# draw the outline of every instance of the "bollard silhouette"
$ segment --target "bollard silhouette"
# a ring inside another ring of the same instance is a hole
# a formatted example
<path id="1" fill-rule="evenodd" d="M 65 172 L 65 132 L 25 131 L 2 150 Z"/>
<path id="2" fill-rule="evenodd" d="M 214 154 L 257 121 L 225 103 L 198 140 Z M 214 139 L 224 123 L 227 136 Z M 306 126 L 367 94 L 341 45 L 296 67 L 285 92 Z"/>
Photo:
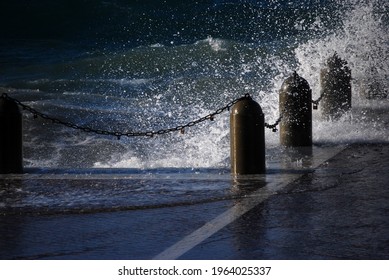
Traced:
<path id="1" fill-rule="evenodd" d="M 291 147 L 308 146 L 312 146 L 312 95 L 311 90 L 307 81 L 299 76 L 295 71 L 294 74 L 283 82 L 279 95 L 279 101 L 280 111 L 282 115 L 282 119 L 280 123 L 280 139 L 281 145 Z"/>
<path id="2" fill-rule="evenodd" d="M 348 67 L 346 61 L 341 59 L 336 53 L 327 60 L 327 67 L 321 70 L 320 74 L 321 94 L 323 97 L 321 101 L 321 112 L 324 119 L 339 119 L 343 114 L 351 109 L 351 71 Z"/>
<path id="3" fill-rule="evenodd" d="M 19 109 L 18 105 L 14 101 L 7 99 L 5 93 L 0 98 L 0 168 L 0 174 L 19 173 L 23 173 L 22 137 L 22 116 Z"/>
<path id="4" fill-rule="evenodd" d="M 231 152 L 231 159 L 232 173 L 235 175 L 258 174 L 264 174 L 266 170 L 265 161 L 265 145 L 264 116 L 260 105 L 249 96 L 237 102 L 232 108 L 230 115 L 230 130 Z"/>

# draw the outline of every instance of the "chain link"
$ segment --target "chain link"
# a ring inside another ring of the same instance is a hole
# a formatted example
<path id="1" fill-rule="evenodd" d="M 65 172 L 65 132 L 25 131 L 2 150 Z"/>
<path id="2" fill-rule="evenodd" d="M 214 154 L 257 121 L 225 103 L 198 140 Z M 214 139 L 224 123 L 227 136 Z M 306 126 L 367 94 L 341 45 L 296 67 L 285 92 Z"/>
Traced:
<path id="1" fill-rule="evenodd" d="M 314 100 L 312 100 L 313 108 L 315 110 L 319 109 L 318 108 L 319 103 L 323 97 L 324 96 L 324 92 L 323 94 L 322 92 L 318 99 Z"/>
<path id="2" fill-rule="evenodd" d="M 273 132 L 277 132 L 278 131 L 277 127 L 281 121 L 283 117 L 283 116 L 282 112 L 279 117 L 274 124 L 269 124 L 265 122 L 265 127 L 271 129 L 272 129 Z"/>
<path id="3" fill-rule="evenodd" d="M 153 131 L 154 130 L 146 131 L 139 131 L 135 132 L 131 131 L 113 131 L 98 129 L 90 128 L 92 127 L 78 125 L 70 122 L 64 121 L 59 119 L 40 112 L 16 99 L 11 97 L 7 94 L 3 93 L 1 97 L 14 102 L 18 105 L 23 109 L 33 114 L 34 118 L 40 118 L 52 121 L 53 123 L 63 125 L 70 128 L 80 130 L 85 132 L 98 134 L 101 135 L 114 136 L 119 139 L 124 136 L 125 137 L 138 137 L 142 136 L 147 137 L 152 137 L 156 135 L 161 135 L 179 131 L 179 132 L 184 133 L 185 129 L 196 125 L 200 123 L 208 120 L 213 121 L 216 115 L 218 115 L 229 109 L 238 102 L 244 99 L 251 98 L 250 94 L 245 94 L 245 95 L 230 102 L 226 105 L 218 109 L 214 112 L 202 117 L 198 119 L 179 126 Z M 275 124 L 271 125 L 265 123 L 265 126 L 272 129 L 276 132 L 276 127 L 280 121 L 281 117 Z"/>

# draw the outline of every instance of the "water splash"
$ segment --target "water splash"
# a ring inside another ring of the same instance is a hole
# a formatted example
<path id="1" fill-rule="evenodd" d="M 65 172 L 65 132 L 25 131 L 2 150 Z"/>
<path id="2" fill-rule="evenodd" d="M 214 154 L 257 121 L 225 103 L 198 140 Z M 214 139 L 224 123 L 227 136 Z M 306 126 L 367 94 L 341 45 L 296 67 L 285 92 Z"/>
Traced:
<path id="1" fill-rule="evenodd" d="M 388 89 L 388 35 L 386 31 L 388 23 L 387 13 L 389 9 L 387 1 L 352 1 L 339 2 L 342 24 L 328 25 L 331 20 L 329 12 L 305 18 L 300 14 L 290 17 L 292 31 L 289 35 L 284 24 L 282 32 L 274 29 L 276 39 L 263 42 L 261 26 L 266 30 L 263 21 L 254 22 L 263 14 L 253 12 L 249 25 L 253 33 L 251 38 L 260 38 L 258 42 L 241 42 L 209 36 L 195 42 L 181 45 L 157 43 L 102 55 L 93 55 L 87 58 L 52 66 L 39 66 L 43 77 L 50 75 L 51 79 L 42 80 L 36 79 L 36 83 L 20 81 L 15 87 L 45 92 L 31 101 L 45 112 L 58 114 L 75 121 L 109 129 L 155 130 L 179 125 L 206 115 L 243 94 L 250 93 L 261 105 L 265 114 L 265 122 L 272 123 L 279 117 L 278 102 L 278 92 L 283 81 L 295 70 L 308 81 L 313 91 L 313 99 L 317 98 L 320 90 L 319 73 L 325 62 L 335 51 L 349 63 L 353 77 L 353 112 L 334 122 L 321 121 L 318 113 L 314 112 L 314 144 L 333 144 L 357 141 L 389 141 L 386 130 L 387 120 L 384 113 L 388 110 L 387 99 L 380 105 L 375 100 L 366 101 L 363 86 L 377 83 L 385 93 Z M 122 139 L 118 141 L 114 139 L 68 131 L 45 122 L 36 124 L 27 119 L 26 160 L 29 166 L 96 167 L 149 168 L 174 167 L 183 168 L 214 167 L 223 169 L 229 167 L 229 115 L 224 113 L 211 122 L 207 122 L 187 130 L 184 135 L 176 134 L 151 138 Z M 279 147 L 279 135 L 266 130 L 266 142 L 269 152 Z M 41 135 L 48 135 L 44 130 L 56 135 L 45 140 L 50 143 L 43 145 Z M 371 109 L 380 106 L 381 115 L 372 115 Z M 282 7 L 272 7 L 271 12 L 280 15 L 276 10 Z M 43 124 L 45 129 L 36 127 Z M 287 7 L 289 13 L 295 11 Z"/>
<path id="2" fill-rule="evenodd" d="M 349 6 L 344 16 L 342 29 L 322 38 L 310 40 L 296 48 L 295 52 L 299 65 L 298 72 L 308 80 L 313 91 L 314 99 L 318 97 L 320 91 L 319 70 L 325 67 L 326 60 L 335 53 L 347 61 L 352 73 L 352 87 L 353 97 L 352 102 L 353 110 L 338 121 L 329 122 L 321 121 L 317 115 L 313 133 L 314 141 L 327 143 L 336 142 L 340 143 L 363 142 L 387 142 L 389 138 L 385 128 L 388 122 L 384 112 L 389 110 L 387 99 L 389 70 L 388 56 L 389 52 L 389 36 L 387 32 L 388 20 L 385 16 L 389 9 L 388 3 L 384 1 L 348 1 Z M 368 101 L 369 92 L 375 84 L 375 92 L 370 94 L 380 99 Z"/>
<path id="3" fill-rule="evenodd" d="M 389 4 L 385 1 L 348 1 L 350 7 L 346 10 L 343 21 L 343 28 L 323 38 L 314 39 L 300 45 L 295 51 L 299 64 L 299 71 L 310 83 L 313 90 L 316 94 L 320 91 L 319 77 L 318 73 L 320 69 L 324 67 L 326 60 L 336 52 L 341 57 L 346 60 L 352 71 L 353 82 L 352 86 L 354 95 L 358 100 L 365 99 L 363 86 L 364 87 L 375 82 L 379 83 L 382 91 L 388 91 L 389 64 L 388 60 L 389 52 L 389 36 L 387 32 L 388 20 L 385 16 L 389 10 Z"/>

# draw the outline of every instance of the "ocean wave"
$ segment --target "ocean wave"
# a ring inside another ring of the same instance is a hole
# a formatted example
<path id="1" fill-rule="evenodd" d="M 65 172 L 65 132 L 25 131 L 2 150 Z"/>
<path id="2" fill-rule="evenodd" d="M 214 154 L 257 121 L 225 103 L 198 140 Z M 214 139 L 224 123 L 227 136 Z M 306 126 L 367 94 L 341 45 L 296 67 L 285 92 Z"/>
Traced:
<path id="1" fill-rule="evenodd" d="M 12 51 L 5 48 L 1 49 L 0 56 L 7 57 L 7 67 L 0 69 L 0 85 L 14 96 L 45 113 L 76 123 L 100 129 L 140 131 L 175 127 L 213 112 L 236 98 L 248 93 L 261 104 L 267 122 L 272 123 L 279 118 L 278 95 L 282 82 L 294 71 L 309 81 L 315 100 L 320 92 L 319 73 L 327 58 L 336 52 L 349 62 L 353 77 L 353 107 L 372 108 L 363 97 L 361 83 L 367 85 L 371 82 L 379 83 L 384 91 L 388 89 L 387 17 L 388 5 L 385 1 L 375 0 L 370 2 L 352 0 L 348 1 L 320 1 L 319 7 L 304 1 L 241 1 L 234 3 L 222 1 L 201 1 L 197 4 L 183 3 L 147 11 L 148 4 L 139 2 L 132 12 L 128 10 L 131 5 L 122 1 L 94 2 L 97 6 L 84 18 L 92 19 L 93 26 L 86 25 L 85 21 L 71 23 L 80 37 L 88 30 L 84 40 L 68 40 L 68 33 L 54 41 L 40 38 L 47 30 L 30 35 L 41 42 L 30 48 L 15 45 Z M 218 115 L 214 122 L 206 122 L 180 133 L 150 138 L 115 138 L 95 135 L 58 126 L 46 120 L 34 120 L 25 112 L 25 159 L 27 166 L 155 168 L 168 167 L 210 167 L 226 168 L 229 164 L 229 131 L 228 114 Z M 345 143 L 355 141 L 388 141 L 384 118 L 365 119 L 360 115 L 349 115 L 343 119 L 330 123 L 320 120 L 315 111 L 314 142 L 319 143 Z M 278 146 L 279 138 L 278 133 L 266 133 L 267 146 Z M 101 26 L 102 15 L 110 15 L 113 10 L 119 13 L 105 26 Z M 129 14 L 140 12 L 128 25 Z M 14 35 L 23 37 L 22 43 L 29 40 L 24 33 Z M 49 10 L 59 8 L 57 4 L 49 4 Z M 43 22 L 32 22 L 33 28 L 39 27 Z M 189 6 L 194 7 L 185 14 L 182 9 Z M 34 0 L 34 9 L 39 9 L 40 4 Z M 75 6 L 80 10 L 87 0 Z M 11 4 L 12 8 L 23 4 Z M 373 67 L 378 74 L 372 74 Z M 102 29 L 95 29 L 94 24 Z"/>

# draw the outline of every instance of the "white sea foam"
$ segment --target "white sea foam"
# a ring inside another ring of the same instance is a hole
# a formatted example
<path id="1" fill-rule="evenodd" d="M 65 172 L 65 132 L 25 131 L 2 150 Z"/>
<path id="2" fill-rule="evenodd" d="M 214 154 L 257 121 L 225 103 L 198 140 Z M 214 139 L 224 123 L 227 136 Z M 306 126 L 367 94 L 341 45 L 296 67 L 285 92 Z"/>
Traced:
<path id="1" fill-rule="evenodd" d="M 358 4 L 353 5 L 351 10 L 344 16 L 343 29 L 335 33 L 319 39 L 310 40 L 306 43 L 300 45 L 296 50 L 296 57 L 300 65 L 298 70 L 301 75 L 307 79 L 315 93 L 320 92 L 319 75 L 319 70 L 325 66 L 326 60 L 336 52 L 339 56 L 347 61 L 352 72 L 353 82 L 353 91 L 354 97 L 358 97 L 363 94 L 361 86 L 365 86 L 374 82 L 378 82 L 383 91 L 388 91 L 389 87 L 388 83 L 389 71 L 389 35 L 387 31 L 387 26 L 383 19 L 383 14 L 377 12 L 377 4 L 381 1 L 371 1 L 367 3 L 356 1 Z"/>
<path id="2" fill-rule="evenodd" d="M 355 1 L 357 3 L 353 7 L 344 17 L 343 27 L 340 31 L 322 38 L 310 40 L 298 47 L 295 51 L 299 66 L 298 73 L 308 81 L 313 91 L 313 100 L 319 96 L 320 91 L 319 70 L 325 67 L 326 60 L 336 52 L 341 58 L 346 60 L 352 72 L 352 90 L 353 98 L 352 102 L 353 110 L 338 121 L 322 121 L 317 115 L 313 131 L 314 141 L 334 143 L 367 142 L 388 142 L 389 134 L 386 128 L 388 119 L 383 116 L 367 116 L 367 112 L 379 108 L 389 113 L 389 106 L 387 98 L 376 100 L 367 101 L 364 90 L 371 84 L 379 84 L 380 96 L 388 92 L 389 62 L 388 58 L 389 36 L 386 25 L 382 20 L 383 15 L 377 12 L 378 1 L 363 2 Z"/>

